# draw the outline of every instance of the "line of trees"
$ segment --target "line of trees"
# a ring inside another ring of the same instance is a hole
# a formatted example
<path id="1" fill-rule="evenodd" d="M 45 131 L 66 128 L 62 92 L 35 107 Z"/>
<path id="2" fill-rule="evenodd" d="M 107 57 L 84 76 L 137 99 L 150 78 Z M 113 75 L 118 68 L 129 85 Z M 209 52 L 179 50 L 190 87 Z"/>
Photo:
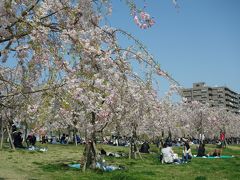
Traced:
<path id="1" fill-rule="evenodd" d="M 50 0 L 23 0 L 15 1 L 1 0 L 0 5 L 0 56 L 1 60 L 0 73 L 0 100 L 2 145 L 4 131 L 7 133 L 13 148 L 14 148 L 11 137 L 11 126 L 16 120 L 25 126 L 26 136 L 28 128 L 37 131 L 48 130 L 50 131 L 69 128 L 76 129 L 84 134 L 86 141 L 84 156 L 84 169 L 96 167 L 96 134 L 114 130 L 117 133 L 131 137 L 130 158 L 136 158 L 136 141 L 141 133 L 150 136 L 159 136 L 170 131 L 173 136 L 182 136 L 186 134 L 195 135 L 200 132 L 211 136 L 218 132 L 220 128 L 225 128 L 229 136 L 239 136 L 237 129 L 239 125 L 239 116 L 228 113 L 221 109 L 211 109 L 198 103 L 187 104 L 183 102 L 175 104 L 170 101 L 168 96 L 164 99 L 159 99 L 153 84 L 153 76 L 163 76 L 173 83 L 177 83 L 166 72 L 162 71 L 151 55 L 147 52 L 143 45 L 128 33 L 122 30 L 100 25 L 101 19 L 110 8 L 110 1 L 102 0 L 58 0 L 54 1 Z M 123 35 L 134 42 L 132 46 L 124 47 L 119 44 L 117 40 L 118 35 Z M 141 67 L 144 73 L 137 76 L 132 67 L 133 62 Z M 144 13 L 143 19 L 146 23 L 150 20 L 148 14 Z M 134 8 L 133 1 L 127 1 L 131 8 Z M 151 27 L 154 23 L 150 21 Z"/>

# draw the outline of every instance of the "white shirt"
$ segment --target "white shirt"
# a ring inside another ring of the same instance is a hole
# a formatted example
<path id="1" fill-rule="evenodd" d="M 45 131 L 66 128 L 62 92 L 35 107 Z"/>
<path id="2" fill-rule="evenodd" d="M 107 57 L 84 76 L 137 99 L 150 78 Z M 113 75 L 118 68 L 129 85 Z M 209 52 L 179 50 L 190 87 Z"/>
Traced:
<path id="1" fill-rule="evenodd" d="M 163 156 L 163 162 L 168 163 L 172 163 L 174 159 L 173 158 L 174 155 L 171 147 L 165 147 L 167 148 L 163 148 L 161 151 L 161 152 Z"/>

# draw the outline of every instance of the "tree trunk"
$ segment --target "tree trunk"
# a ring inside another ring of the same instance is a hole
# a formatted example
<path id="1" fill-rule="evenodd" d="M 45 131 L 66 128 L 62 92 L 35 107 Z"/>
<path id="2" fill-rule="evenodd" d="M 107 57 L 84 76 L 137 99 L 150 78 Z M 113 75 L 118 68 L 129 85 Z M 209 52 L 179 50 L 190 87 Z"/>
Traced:
<path id="1" fill-rule="evenodd" d="M 203 144 L 203 139 L 204 141 L 203 136 L 204 138 L 203 132 L 204 134 L 203 125 L 203 115 L 201 110 L 200 112 L 200 116 L 201 120 L 200 118 L 201 122 L 201 135 L 200 144 Z"/>
<path id="2" fill-rule="evenodd" d="M 104 141 L 104 137 L 103 130 L 101 130 L 100 133 L 102 144 Z"/>
<path id="3" fill-rule="evenodd" d="M 136 131 L 137 127 L 138 126 L 134 125 L 132 133 L 132 137 L 130 141 L 130 146 L 129 159 L 136 159 L 137 157 L 137 153 L 141 159 L 142 159 L 141 155 L 138 150 L 136 142 L 137 138 L 137 134 Z"/>
<path id="4" fill-rule="evenodd" d="M 28 125 L 25 119 L 24 126 L 25 126 L 24 133 L 24 143 L 25 141 L 28 148 L 29 144 L 27 142 L 28 126 Z"/>
<path id="5" fill-rule="evenodd" d="M 70 137 L 73 137 L 73 142 L 75 145 L 76 147 L 77 145 L 77 132 L 76 128 L 74 128 L 72 133 L 70 133 Z"/>
<path id="6" fill-rule="evenodd" d="M 121 124 L 117 123 L 116 130 L 117 134 L 116 132 L 116 145 L 119 146 L 120 132 L 120 125 Z"/>
<path id="7" fill-rule="evenodd" d="M 0 149 L 4 148 L 3 147 L 4 135 L 3 127 L 2 129 L 1 127 L 1 134 L 2 132 L 1 141 Z"/>
<path id="8" fill-rule="evenodd" d="M 58 133 L 58 137 L 60 142 L 61 136 L 61 131 L 59 129 Z"/>
<path id="9" fill-rule="evenodd" d="M 9 137 L 10 143 L 13 150 L 16 150 L 14 145 L 10 131 L 8 126 L 6 126 L 8 135 Z"/>
<path id="10" fill-rule="evenodd" d="M 93 126 L 93 128 L 92 133 L 91 133 L 89 138 L 87 138 L 87 133 L 86 136 L 86 140 L 85 149 L 83 154 L 84 156 L 84 160 L 83 171 L 85 171 L 87 169 L 95 169 L 96 167 L 97 156 L 96 149 L 96 131 L 94 126 L 95 124 L 95 119 L 96 117 L 94 112 L 92 112 L 92 119 L 91 123 Z"/>
<path id="11" fill-rule="evenodd" d="M 168 135 L 170 142 L 172 142 L 172 135 L 170 127 L 169 126 Z"/>
<path id="12" fill-rule="evenodd" d="M 0 149 L 4 148 L 3 147 L 4 133 L 4 129 L 3 125 L 4 127 L 2 116 L 1 118 L 1 142 Z"/>
<path id="13" fill-rule="evenodd" d="M 162 128 L 161 133 L 160 145 L 159 149 L 160 147 L 160 152 L 163 147 L 164 143 L 164 138 L 165 134 L 163 129 Z"/>
<path id="14" fill-rule="evenodd" d="M 135 141 L 132 137 L 130 145 L 130 150 L 129 159 L 136 159 L 137 157 L 137 146 Z"/>
<path id="15" fill-rule="evenodd" d="M 85 160 L 83 168 L 83 172 L 84 171 L 87 169 L 95 169 L 96 167 L 96 149 L 95 142 L 91 140 L 88 140 L 86 143 L 84 153 Z"/>
<path id="16" fill-rule="evenodd" d="M 74 137 L 75 142 L 75 146 L 79 145 L 78 144 L 77 139 L 77 134 L 74 135 L 75 139 Z"/>

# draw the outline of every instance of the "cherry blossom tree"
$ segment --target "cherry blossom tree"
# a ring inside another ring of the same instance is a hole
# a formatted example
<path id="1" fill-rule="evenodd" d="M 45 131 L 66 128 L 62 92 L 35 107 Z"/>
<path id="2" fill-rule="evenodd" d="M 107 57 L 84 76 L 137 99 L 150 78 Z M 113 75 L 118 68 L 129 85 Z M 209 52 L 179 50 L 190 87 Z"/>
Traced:
<path id="1" fill-rule="evenodd" d="M 9 61 L 13 61 L 13 66 L 11 69 L 19 74 L 14 82 L 18 88 L 12 88 L 10 92 L 4 94 L 1 96 L 9 100 L 9 97 L 20 98 L 23 106 L 18 109 L 18 115 L 26 127 L 33 120 L 37 120 L 36 124 L 40 127 L 48 124 L 49 126 L 54 124 L 50 118 L 49 114 L 53 114 L 53 119 L 61 119 L 65 121 L 59 121 L 58 125 L 70 125 L 75 127 L 84 126 L 87 143 L 86 147 L 84 163 L 84 168 L 95 168 L 96 160 L 95 137 L 95 133 L 106 125 L 111 118 L 113 109 L 110 108 L 116 103 L 115 96 L 122 82 L 128 81 L 128 77 L 132 76 L 131 67 L 127 59 L 136 59 L 139 61 L 145 61 L 153 67 L 153 59 L 146 51 L 142 52 L 135 48 L 121 48 L 116 41 L 116 33 L 124 33 L 124 31 L 115 30 L 106 26 L 100 27 L 99 24 L 103 10 L 97 8 L 98 4 L 107 3 L 109 1 L 93 1 L 89 0 L 79 1 L 71 1 L 67 0 L 61 1 L 42 0 L 30 1 L 1 1 L 1 32 L 0 36 L 1 58 L 3 65 L 8 66 Z M 141 17 L 145 22 L 154 25 L 147 13 L 141 13 Z M 160 66 L 154 66 L 158 71 Z"/>
<path id="2" fill-rule="evenodd" d="M 159 99 L 152 83 L 152 74 L 165 77 L 173 84 L 179 85 L 169 74 L 161 69 L 159 65 L 138 40 L 124 30 L 116 29 L 101 24 L 102 18 L 111 12 L 111 1 L 105 0 L 33 0 L 17 0 L 13 1 L 3 0 L 0 3 L 0 58 L 1 62 L 0 71 L 0 90 L 2 122 L 10 134 L 9 124 L 14 120 L 19 120 L 28 128 L 42 131 L 45 130 L 74 128 L 83 131 L 86 141 L 83 162 L 83 170 L 96 167 L 97 156 L 96 147 L 96 134 L 101 132 L 110 127 L 115 127 L 124 135 L 131 136 L 130 157 L 136 157 L 137 148 L 136 141 L 139 135 L 144 134 L 151 136 L 171 131 L 176 137 L 186 133 L 204 133 L 212 130 L 204 124 L 221 125 L 215 121 L 214 116 L 223 117 L 219 112 L 211 116 L 208 108 L 195 102 L 190 105 L 184 104 L 174 104 L 167 98 L 163 100 Z M 149 28 L 155 24 L 154 19 L 144 10 L 139 10 L 133 0 L 127 0 L 135 22 L 141 29 Z M 119 44 L 117 39 L 121 34 L 132 41 L 132 46 L 124 47 Z M 134 62 L 144 72 L 140 75 L 136 75 L 132 66 Z M 224 127 L 231 133 L 233 125 L 225 117 Z M 198 114 L 203 113 L 204 118 Z M 234 117 L 234 123 L 238 119 Z M 176 1 L 172 2 L 177 6 Z M 173 94 L 171 89 L 169 94 Z"/>

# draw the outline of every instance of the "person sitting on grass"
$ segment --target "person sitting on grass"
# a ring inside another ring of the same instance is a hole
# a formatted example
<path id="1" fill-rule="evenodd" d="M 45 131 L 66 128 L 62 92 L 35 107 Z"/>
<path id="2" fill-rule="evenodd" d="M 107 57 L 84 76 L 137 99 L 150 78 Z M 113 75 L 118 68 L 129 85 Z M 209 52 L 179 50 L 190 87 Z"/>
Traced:
<path id="1" fill-rule="evenodd" d="M 144 142 L 141 146 L 141 147 L 139 151 L 139 152 L 144 153 L 149 153 L 150 146 L 149 145 L 147 142 Z"/>
<path id="2" fill-rule="evenodd" d="M 107 154 L 107 153 L 102 147 L 100 150 L 100 155 L 102 155 L 106 156 Z"/>
<path id="3" fill-rule="evenodd" d="M 163 147 L 161 150 L 161 156 L 162 154 L 161 161 L 163 163 L 172 163 L 177 162 L 175 163 L 180 163 L 180 160 L 178 159 L 178 155 L 175 153 L 174 152 L 170 146 L 169 147 L 167 143 L 165 143 L 164 142 Z"/>
<path id="4" fill-rule="evenodd" d="M 21 135 L 23 133 L 19 132 L 16 132 L 14 135 L 13 140 L 14 138 L 14 146 L 17 148 L 25 148 L 22 143 L 23 139 Z"/>
<path id="5" fill-rule="evenodd" d="M 217 149 L 215 149 L 207 154 L 209 155 L 207 156 L 220 157 L 221 155 L 221 150 L 216 148 Z"/>
<path id="6" fill-rule="evenodd" d="M 183 158 L 182 156 L 183 161 L 187 162 L 191 160 L 189 159 L 192 159 L 192 155 L 190 146 L 188 142 L 186 142 L 184 143 L 183 152 Z"/>
<path id="7" fill-rule="evenodd" d="M 197 151 L 197 157 L 200 157 L 207 156 L 205 153 L 205 144 L 204 143 L 200 143 L 200 144 Z"/>
<path id="8" fill-rule="evenodd" d="M 30 133 L 27 138 L 26 141 L 28 146 L 35 146 L 36 142 L 36 135 L 35 137 L 34 133 Z"/>
<path id="9" fill-rule="evenodd" d="M 220 157 L 221 155 L 221 150 L 219 149 L 215 149 L 212 155 L 212 156 L 216 156 L 215 157 L 217 156 Z"/>

